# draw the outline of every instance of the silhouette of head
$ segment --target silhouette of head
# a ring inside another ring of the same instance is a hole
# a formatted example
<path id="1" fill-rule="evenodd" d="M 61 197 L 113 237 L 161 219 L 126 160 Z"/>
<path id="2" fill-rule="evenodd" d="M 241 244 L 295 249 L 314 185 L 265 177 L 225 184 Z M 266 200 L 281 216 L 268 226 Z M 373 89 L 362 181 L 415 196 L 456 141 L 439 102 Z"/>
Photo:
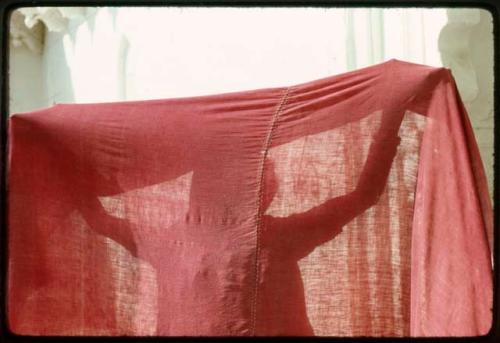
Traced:
<path id="1" fill-rule="evenodd" d="M 278 181 L 276 175 L 274 162 L 270 158 L 266 158 L 264 162 L 264 167 L 263 190 L 263 203 L 262 201 L 263 214 L 267 210 L 277 192 L 278 188 Z"/>

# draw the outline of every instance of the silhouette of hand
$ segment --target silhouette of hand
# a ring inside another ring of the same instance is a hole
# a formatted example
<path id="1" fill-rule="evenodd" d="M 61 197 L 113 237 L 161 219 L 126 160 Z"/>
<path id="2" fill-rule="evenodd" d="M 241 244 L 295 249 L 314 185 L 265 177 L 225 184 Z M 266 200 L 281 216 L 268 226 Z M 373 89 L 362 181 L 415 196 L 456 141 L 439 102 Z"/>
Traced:
<path id="1" fill-rule="evenodd" d="M 383 139 L 387 138 L 391 138 L 397 137 L 398 132 L 402 122 L 404 116 L 404 112 L 397 112 L 385 110 L 382 115 L 381 121 L 378 132 L 377 131 L 376 137 L 383 138 Z"/>
<path id="2" fill-rule="evenodd" d="M 137 257 L 137 246 L 133 231 L 129 221 L 125 219 L 115 217 L 108 214 L 97 200 L 94 198 L 87 201 L 87 206 L 82 206 L 80 210 L 89 225 L 90 229 L 97 233 L 113 240 L 125 248 L 135 257 Z"/>
<path id="3" fill-rule="evenodd" d="M 104 216 L 108 217 L 103 221 L 106 225 L 104 234 L 108 237 L 124 247 L 135 257 L 137 257 L 137 247 L 136 240 L 134 236 L 132 227 L 127 220 L 119 218 L 114 217 L 107 214 Z"/>

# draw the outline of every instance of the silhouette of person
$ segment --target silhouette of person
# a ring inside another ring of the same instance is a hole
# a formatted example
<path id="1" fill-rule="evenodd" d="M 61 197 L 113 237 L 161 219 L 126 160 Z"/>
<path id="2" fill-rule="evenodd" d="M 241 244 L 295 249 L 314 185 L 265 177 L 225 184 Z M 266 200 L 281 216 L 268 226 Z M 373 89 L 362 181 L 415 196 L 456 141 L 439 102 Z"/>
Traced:
<path id="1" fill-rule="evenodd" d="M 331 240 L 341 232 L 343 226 L 375 204 L 385 189 L 388 177 L 400 140 L 397 134 L 403 118 L 403 111 L 384 111 L 378 131 L 375 135 L 356 187 L 352 192 L 330 199 L 307 211 L 290 215 L 286 217 L 275 217 L 265 214 L 278 189 L 278 183 L 274 169 L 274 162 L 267 157 L 264 162 L 264 176 L 262 208 L 262 219 L 259 258 L 263 269 L 259 272 L 264 282 L 260 283 L 257 296 L 257 321 L 256 332 L 260 335 L 272 335 L 313 336 L 314 332 L 307 316 L 303 282 L 298 265 L 298 261 L 309 254 L 318 246 Z M 100 233 L 114 240 L 129 250 L 133 256 L 137 256 L 136 238 L 127 220 L 109 216 L 96 198 L 86 200 L 86 207 L 81 211 L 91 227 Z M 176 308 L 175 307 L 160 306 L 157 321 L 157 335 L 171 335 L 181 323 L 172 323 L 172 313 Z M 152 250 L 151 255 L 143 256 L 157 271 L 159 280 L 163 278 L 162 272 L 170 262 L 166 257 L 158 258 Z M 159 284 L 158 299 L 167 298 L 174 302 L 174 297 L 163 284 L 172 284 L 173 280 L 162 280 Z M 156 247 L 161 250 L 162 242 L 156 242 Z M 190 202 L 199 206 L 201 202 Z M 193 177 L 198 171 L 194 169 Z"/>
<path id="2" fill-rule="evenodd" d="M 367 160 L 356 189 L 352 192 L 345 195 L 333 198 L 305 212 L 298 213 L 285 217 L 275 217 L 264 214 L 263 219 L 260 257 L 265 260 L 265 269 L 263 276 L 266 280 L 262 282 L 259 291 L 258 325 L 257 330 L 260 335 L 272 336 L 276 335 L 313 336 L 314 332 L 306 314 L 305 293 L 300 271 L 298 261 L 308 255 L 317 247 L 333 239 L 342 231 L 342 227 L 376 203 L 383 192 L 395 153 L 400 141 L 399 137 L 381 137 L 372 144 Z M 270 205 L 278 188 L 273 161 L 267 158 L 265 165 L 267 169 L 264 186 L 264 213 Z"/>

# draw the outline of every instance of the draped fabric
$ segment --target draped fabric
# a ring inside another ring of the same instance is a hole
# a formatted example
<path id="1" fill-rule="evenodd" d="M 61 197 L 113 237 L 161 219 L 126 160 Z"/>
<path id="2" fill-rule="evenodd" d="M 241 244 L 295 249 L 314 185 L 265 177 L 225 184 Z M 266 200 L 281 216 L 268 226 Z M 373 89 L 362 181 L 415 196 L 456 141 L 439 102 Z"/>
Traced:
<path id="1" fill-rule="evenodd" d="M 484 172 L 468 118 L 449 70 L 393 60 L 296 85 L 181 98 L 85 104 L 61 104 L 28 113 L 16 113 L 9 120 L 8 189 L 8 279 L 7 310 L 9 327 L 14 333 L 27 335 L 290 336 L 409 336 L 478 335 L 487 333 L 491 325 L 492 281 L 491 269 L 492 213 Z"/>

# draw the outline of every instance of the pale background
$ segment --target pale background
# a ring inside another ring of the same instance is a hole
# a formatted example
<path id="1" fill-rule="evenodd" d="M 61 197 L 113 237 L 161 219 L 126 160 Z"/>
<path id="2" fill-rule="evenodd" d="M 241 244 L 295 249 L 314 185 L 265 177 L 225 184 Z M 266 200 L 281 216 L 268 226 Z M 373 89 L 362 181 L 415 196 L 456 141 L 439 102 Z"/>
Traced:
<path id="1" fill-rule="evenodd" d="M 444 66 L 451 69 L 472 122 L 488 177 L 491 197 L 493 190 L 493 29 L 491 13 L 479 9 L 409 8 L 380 9 L 376 8 L 233 8 L 158 7 L 97 8 L 31 7 L 15 11 L 11 18 L 11 34 L 9 74 L 10 92 L 10 113 L 24 112 L 58 103 L 75 103 L 138 100 L 201 95 L 271 87 L 280 87 L 325 77 L 388 60 L 392 58 L 439 67 Z"/>

